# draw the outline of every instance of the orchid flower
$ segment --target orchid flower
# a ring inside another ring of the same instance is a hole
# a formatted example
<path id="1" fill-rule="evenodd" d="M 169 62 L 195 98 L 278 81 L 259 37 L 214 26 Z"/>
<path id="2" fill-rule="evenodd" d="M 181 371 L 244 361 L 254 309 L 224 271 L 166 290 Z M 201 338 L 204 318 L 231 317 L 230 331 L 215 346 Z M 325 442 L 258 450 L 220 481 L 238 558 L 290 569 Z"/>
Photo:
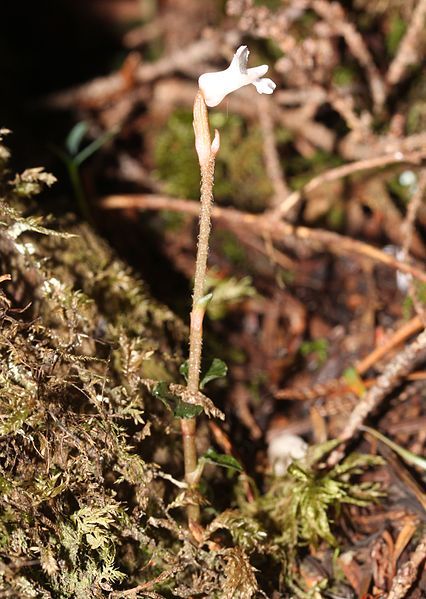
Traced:
<path id="1" fill-rule="evenodd" d="M 234 55 L 232 60 L 228 68 L 222 71 L 202 74 L 199 78 L 199 87 L 203 95 L 205 101 L 208 107 L 213 107 L 218 105 L 226 95 L 248 84 L 253 84 L 259 93 L 272 94 L 277 85 L 270 78 L 263 78 L 269 67 L 266 65 L 262 65 L 252 68 L 247 68 L 249 52 L 247 46 L 240 46 Z"/>

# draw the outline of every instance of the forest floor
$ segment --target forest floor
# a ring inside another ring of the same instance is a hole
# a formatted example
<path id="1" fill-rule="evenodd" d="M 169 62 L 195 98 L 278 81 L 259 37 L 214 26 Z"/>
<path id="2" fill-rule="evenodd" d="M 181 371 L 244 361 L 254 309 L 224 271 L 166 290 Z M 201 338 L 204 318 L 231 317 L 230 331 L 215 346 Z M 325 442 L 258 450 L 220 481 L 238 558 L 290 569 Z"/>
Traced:
<path id="1" fill-rule="evenodd" d="M 13 58 L 19 76 L 4 101 L 5 127 L 11 128 L 12 167 L 43 164 L 60 182 L 34 198 L 51 180 L 38 171 L 12 177 L 6 146 L 0 146 L 4 229 L 2 234 L 4 399 L 0 405 L 1 459 L 0 486 L 4 491 L 4 518 L 0 519 L 0 597 L 301 597 L 419 599 L 426 596 L 425 454 L 426 440 L 426 204 L 425 0 L 384 2 L 307 0 L 256 2 L 251 0 L 139 2 L 98 0 L 89 7 L 64 5 L 78 27 L 73 61 L 60 37 L 62 15 L 56 9 L 50 17 L 58 29 L 33 58 Z M 199 417 L 198 448 L 209 464 L 195 500 L 182 492 L 183 469 L 179 433 L 166 407 L 185 358 L 198 230 L 200 176 L 192 129 L 192 109 L 199 74 L 226 68 L 238 46 L 245 44 L 251 51 L 249 66 L 266 63 L 277 88 L 271 96 L 261 96 L 249 85 L 209 110 L 211 127 L 220 130 L 221 145 L 216 161 L 212 229 L 206 292 L 213 292 L 204 325 L 203 368 L 216 360 L 218 379 L 205 391 L 226 419 Z M 62 71 L 53 84 L 30 78 L 31 61 L 45 62 L 57 43 L 59 59 L 71 64 L 68 80 Z M 77 234 L 82 242 L 49 236 L 30 256 L 31 235 L 44 234 L 36 217 L 49 229 Z M 187 529 L 184 508 L 191 500 L 202 504 L 202 522 Z M 14 106 L 17 96 L 28 87 L 32 102 Z M 93 67 L 83 64 L 85 52 L 94 52 Z M 24 230 L 31 231 L 22 251 L 18 242 Z"/>

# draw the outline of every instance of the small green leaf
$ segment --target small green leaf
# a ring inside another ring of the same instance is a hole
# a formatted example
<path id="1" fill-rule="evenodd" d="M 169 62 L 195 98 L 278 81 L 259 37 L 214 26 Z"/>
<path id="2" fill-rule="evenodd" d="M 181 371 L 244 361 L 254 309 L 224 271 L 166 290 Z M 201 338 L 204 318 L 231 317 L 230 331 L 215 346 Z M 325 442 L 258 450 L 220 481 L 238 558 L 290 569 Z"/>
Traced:
<path id="1" fill-rule="evenodd" d="M 171 411 L 173 411 L 173 407 L 177 401 L 179 401 L 177 397 L 170 393 L 167 382 L 158 382 L 152 390 L 152 394 L 157 398 Z"/>
<path id="2" fill-rule="evenodd" d="M 360 397 L 366 392 L 366 389 L 363 381 L 356 369 L 354 367 L 350 367 L 345 370 L 343 374 L 343 378 L 347 384 L 351 389 L 355 393 Z"/>
<path id="3" fill-rule="evenodd" d="M 114 130 L 108 131 L 104 133 L 84 148 L 76 155 L 74 159 L 74 163 L 79 166 L 100 148 L 117 134 L 117 130 L 115 128 Z"/>
<path id="4" fill-rule="evenodd" d="M 69 152 L 72 156 L 76 155 L 83 139 L 88 130 L 88 126 L 86 122 L 82 121 L 74 126 L 69 133 L 66 139 L 65 144 Z"/>
<path id="5" fill-rule="evenodd" d="M 396 453 L 404 460 L 409 464 L 414 465 L 423 470 L 426 471 L 426 459 L 410 451 L 405 449 L 394 442 L 376 430 L 364 425 L 359 427 L 392 449 Z"/>
<path id="6" fill-rule="evenodd" d="M 219 466 L 240 472 L 242 472 L 243 468 L 239 462 L 232 456 L 218 453 L 214 449 L 210 448 L 202 457 L 205 461 Z"/>
<path id="7" fill-rule="evenodd" d="M 157 398 L 173 413 L 176 418 L 193 418 L 199 415 L 204 409 L 202 405 L 185 402 L 177 396 L 170 392 L 168 384 L 165 382 L 158 382 L 152 390 L 152 394 Z"/>
<path id="8" fill-rule="evenodd" d="M 214 358 L 206 374 L 202 378 L 200 385 L 200 389 L 204 389 L 205 385 L 209 382 L 215 379 L 225 377 L 227 374 L 228 369 L 226 363 L 221 360 L 217 358 Z"/>
<path id="9" fill-rule="evenodd" d="M 206 308 L 213 296 L 213 294 L 212 293 L 208 293 L 199 299 L 197 303 L 197 307 Z"/>
<path id="10" fill-rule="evenodd" d="M 201 405 L 193 404 L 188 403 L 178 399 L 174 408 L 174 416 L 177 418 L 181 418 L 188 419 L 193 418 L 199 415 L 203 412 L 203 408 Z"/>
<path id="11" fill-rule="evenodd" d="M 180 374 L 184 377 L 185 381 L 188 381 L 189 362 L 189 361 L 190 360 L 186 360 L 180 365 L 179 370 Z"/>

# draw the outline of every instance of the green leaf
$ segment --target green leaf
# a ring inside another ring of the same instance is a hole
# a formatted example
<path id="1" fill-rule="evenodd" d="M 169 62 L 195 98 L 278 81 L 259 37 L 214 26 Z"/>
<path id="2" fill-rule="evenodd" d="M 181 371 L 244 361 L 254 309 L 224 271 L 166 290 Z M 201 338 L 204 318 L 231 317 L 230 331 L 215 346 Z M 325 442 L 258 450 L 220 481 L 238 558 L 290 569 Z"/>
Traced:
<path id="1" fill-rule="evenodd" d="M 168 386 L 167 382 L 158 382 L 152 390 L 152 394 L 157 398 L 171 411 L 173 411 L 173 406 L 180 400 L 170 392 Z"/>
<path id="2" fill-rule="evenodd" d="M 116 129 L 106 132 L 96 139 L 77 154 L 74 159 L 74 163 L 79 166 L 106 143 L 118 133 Z"/>
<path id="3" fill-rule="evenodd" d="M 201 458 L 207 462 L 226 468 L 240 472 L 242 472 L 243 468 L 239 462 L 232 456 L 218 453 L 214 449 L 210 448 Z"/>
<path id="4" fill-rule="evenodd" d="M 200 389 L 204 389 L 205 385 L 209 382 L 215 379 L 225 377 L 227 374 L 228 369 L 226 363 L 218 358 L 214 358 L 206 374 L 202 378 L 200 385 Z"/>
<path id="5" fill-rule="evenodd" d="M 204 409 L 202 405 L 185 402 L 174 394 L 170 392 L 168 384 L 165 382 L 158 382 L 152 390 L 152 394 L 157 398 L 173 413 L 176 418 L 193 418 L 199 415 Z"/>
<path id="6" fill-rule="evenodd" d="M 414 465 L 423 470 L 426 471 L 426 459 L 422 457 L 417 455 L 410 451 L 405 449 L 394 442 L 376 430 L 371 428 L 363 425 L 359 427 L 392 449 L 396 453 L 404 460 L 409 464 Z"/>
<path id="7" fill-rule="evenodd" d="M 78 150 L 83 139 L 88 130 L 88 126 L 86 122 L 82 121 L 74 126 L 69 133 L 66 139 L 65 143 L 66 147 L 71 155 L 74 156 L 77 154 Z"/>
<path id="8" fill-rule="evenodd" d="M 189 362 L 189 361 L 190 360 L 186 360 L 180 365 L 179 370 L 180 374 L 184 377 L 185 381 L 188 381 Z"/>
<path id="9" fill-rule="evenodd" d="M 205 309 L 211 300 L 213 296 L 213 294 L 212 293 L 208 293 L 199 299 L 197 303 L 197 307 L 200 307 Z"/>
<path id="10" fill-rule="evenodd" d="M 188 403 L 178 399 L 175 406 L 173 411 L 176 418 L 181 418 L 188 419 L 193 418 L 199 415 L 203 412 L 203 408 L 201 405 L 193 404 Z"/>
<path id="11" fill-rule="evenodd" d="M 344 380 L 354 393 L 356 393 L 360 398 L 366 391 L 366 389 L 363 381 L 359 374 L 354 367 L 349 367 L 344 371 L 343 376 Z"/>

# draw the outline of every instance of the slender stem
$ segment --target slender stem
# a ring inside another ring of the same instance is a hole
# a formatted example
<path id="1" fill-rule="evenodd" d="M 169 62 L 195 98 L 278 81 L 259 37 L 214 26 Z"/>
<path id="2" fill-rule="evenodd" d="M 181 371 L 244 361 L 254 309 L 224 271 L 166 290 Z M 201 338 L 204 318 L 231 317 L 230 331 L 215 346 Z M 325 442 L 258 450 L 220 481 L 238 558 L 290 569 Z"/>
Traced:
<path id="1" fill-rule="evenodd" d="M 203 321 L 206 305 L 202 300 L 205 294 L 205 283 L 211 224 L 211 210 L 213 198 L 213 187 L 215 158 L 219 145 L 219 140 L 217 132 L 212 146 L 210 135 L 207 108 L 202 94 L 198 92 L 194 104 L 194 121 L 195 143 L 200 163 L 201 181 L 201 201 L 199 231 L 191 315 L 190 322 L 188 381 L 188 390 L 194 393 L 198 392 L 199 385 L 203 332 Z M 196 490 L 198 481 L 197 470 L 196 425 L 195 418 L 181 419 L 181 426 L 183 441 L 185 476 L 189 489 Z M 200 517 L 200 510 L 199 505 L 188 505 L 188 521 L 198 521 Z"/>
<path id="2" fill-rule="evenodd" d="M 86 197 L 82 184 L 78 164 L 71 160 L 67 160 L 67 166 L 70 178 L 74 191 L 80 213 L 80 214 L 88 223 L 93 224 L 93 220 L 90 211 Z"/>

